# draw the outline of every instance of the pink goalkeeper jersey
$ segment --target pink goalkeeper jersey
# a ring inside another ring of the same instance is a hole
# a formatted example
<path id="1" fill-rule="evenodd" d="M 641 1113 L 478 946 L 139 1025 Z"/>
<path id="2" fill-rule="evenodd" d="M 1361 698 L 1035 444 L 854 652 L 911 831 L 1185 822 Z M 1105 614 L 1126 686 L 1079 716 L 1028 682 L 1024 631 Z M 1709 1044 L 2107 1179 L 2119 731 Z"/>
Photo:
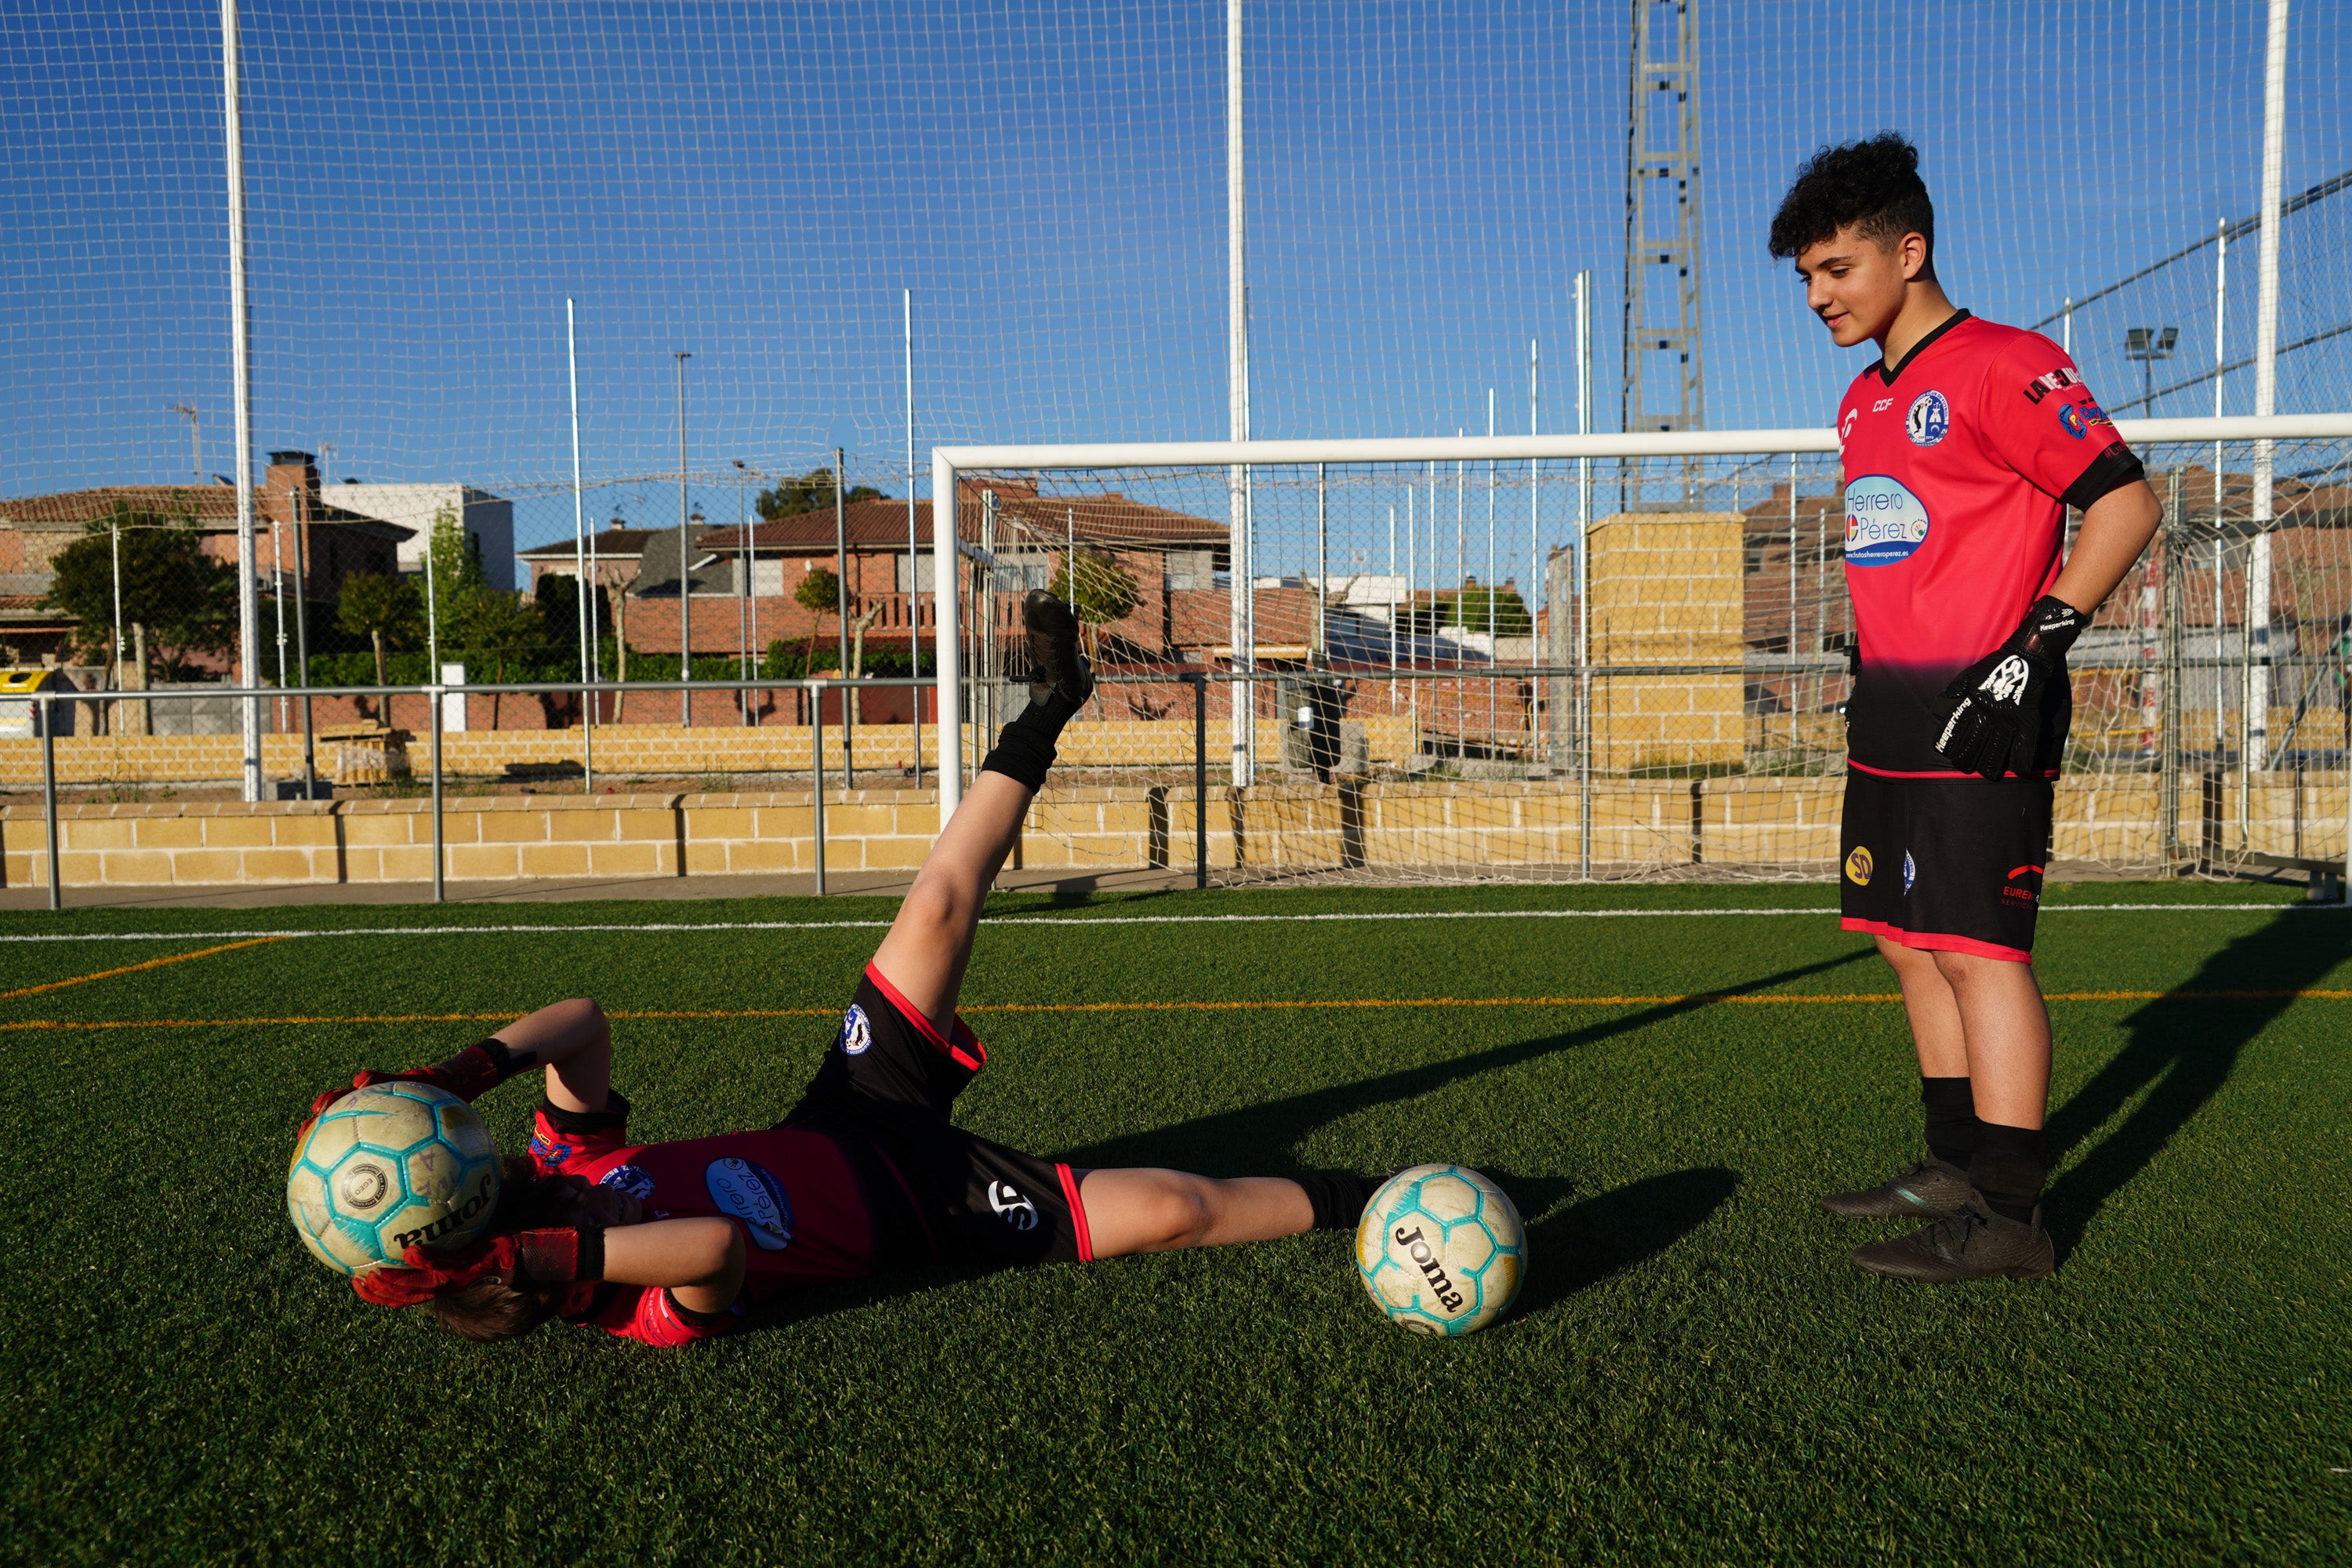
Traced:
<path id="1" fill-rule="evenodd" d="M 1846 517 L 1845 568 L 1860 647 L 1860 670 L 1849 707 L 1850 765 L 1893 777 L 1963 777 L 1933 749 L 1938 727 L 1929 704 L 1958 671 L 2000 647 L 2061 571 L 2064 514 L 2143 477 L 2140 462 L 2122 442 L 2063 349 L 2040 334 L 1990 323 L 1960 311 L 1920 341 L 1891 373 L 1881 360 L 1858 375 L 1841 404 L 1838 422 Z M 2067 716 L 2063 703 L 2054 706 L 2037 775 L 2054 776 Z"/>

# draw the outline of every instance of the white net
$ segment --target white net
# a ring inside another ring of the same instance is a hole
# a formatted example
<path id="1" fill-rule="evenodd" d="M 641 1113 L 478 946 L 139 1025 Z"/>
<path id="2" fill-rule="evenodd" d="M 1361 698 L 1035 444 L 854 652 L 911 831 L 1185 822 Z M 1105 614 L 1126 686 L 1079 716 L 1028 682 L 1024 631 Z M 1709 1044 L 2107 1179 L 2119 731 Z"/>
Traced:
<path id="1" fill-rule="evenodd" d="M 216 574 L 233 512 L 216 479 L 247 464 L 263 483 L 264 679 L 319 680 L 416 681 L 453 657 L 479 678 L 561 679 L 577 671 L 566 300 L 575 307 L 585 520 L 602 541 L 591 635 L 602 677 L 800 675 L 860 658 L 842 623 L 860 617 L 869 673 L 908 670 L 925 569 L 893 557 L 936 443 L 1217 438 L 1227 435 L 1226 10 L 1214 5 L 862 6 L 246 4 L 241 13 L 255 450 L 232 453 L 220 13 L 201 0 L 62 1 L 0 19 L 0 256 L 20 283 L 0 310 L 0 644 L 110 683 L 215 682 L 229 671 L 235 588 Z M 1628 348 L 1689 288 L 1694 421 L 1718 429 L 1821 425 L 1862 357 L 1829 350 L 1763 234 L 1792 170 L 1818 144 L 1898 127 L 1923 147 L 1947 287 L 1980 315 L 2063 334 L 2114 412 L 2252 412 L 2266 9 L 2255 4 L 1881 9 L 1825 28 L 1771 4 L 1359 7 L 1266 0 L 1244 16 L 1252 435 L 1270 438 L 1578 428 L 1576 274 L 1589 274 L 1590 427 L 1607 432 L 1656 411 L 1625 409 Z M 1370 664 L 1348 699 L 1376 765 L 1462 800 L 1562 766 L 1563 678 L 1405 678 L 1430 659 L 1557 666 L 1563 558 L 1587 499 L 1559 464 L 1325 476 L 1319 535 L 1313 474 L 1261 469 L 1254 484 L 1255 642 Z M 1592 470 L 1591 518 L 1639 502 L 1738 516 L 1739 596 L 1686 657 L 1594 618 L 1612 664 L 1727 666 L 1725 674 L 1597 678 L 1592 721 L 1648 681 L 1654 701 L 1738 699 L 1718 756 L 1592 752 L 1604 777 L 1696 767 L 1681 783 L 1833 773 L 1843 615 L 1826 468 L 1769 455 Z M 2351 22 L 2342 8 L 2303 5 L 2287 33 L 2277 410 L 2352 407 Z M 990 614 L 1055 563 L 1053 504 L 1116 490 L 1188 520 L 1123 567 L 1159 639 L 1115 631 L 1129 719 L 1176 725 L 1198 689 L 1158 679 L 1171 647 L 1221 671 L 1232 661 L 1230 509 L 1219 474 L 1000 476 L 1004 579 Z M 347 613 L 353 576 L 416 575 L 441 520 L 457 531 L 426 613 Z M 2245 515 L 2244 451 L 2150 454 L 2186 474 L 2185 518 Z M 1544 866 L 1655 867 L 1697 806 L 1643 799 L 1644 826 L 1605 853 L 1590 838 Z M 667 695 L 595 710 L 602 722 L 797 723 L 791 703 L 680 708 Z M 100 604 L 89 529 L 162 540 L 118 616 Z M 2319 702 L 2283 667 L 2262 760 L 2304 753 Z M 828 563 L 835 447 L 851 487 L 845 596 L 802 593 Z M 1132 518 L 1109 502 L 1075 520 L 1081 560 L 1125 558 Z M 2207 607 L 2177 658 L 2217 670 L 2243 653 Z M 2117 717 L 2077 752 L 2139 767 L 2146 727 Z M 1017 647 L 975 647 L 992 718 L 1020 675 Z M 1629 144 L 1670 189 L 1628 237 Z M 1811 866 L 1794 839 L 1734 854 L 1719 834 L 1705 865 Z M 576 724 L 580 703 L 519 701 L 476 724 Z M 2224 621 L 2242 614 L 2243 531 L 2223 531 Z M 2322 571 L 2333 536 L 2280 504 L 2311 537 L 2276 572 Z M 2280 468 L 2318 495 L 2341 456 L 2318 450 Z M 1596 545 L 1596 583 L 1639 578 L 1642 545 L 1611 567 Z M 1299 705 L 1277 671 L 1259 684 L 1268 719 Z M 1692 247 L 1663 278 L 1639 258 L 1665 243 Z M 520 590 L 539 614 L 509 616 L 491 599 Z M 908 702 L 865 718 L 906 728 Z"/>

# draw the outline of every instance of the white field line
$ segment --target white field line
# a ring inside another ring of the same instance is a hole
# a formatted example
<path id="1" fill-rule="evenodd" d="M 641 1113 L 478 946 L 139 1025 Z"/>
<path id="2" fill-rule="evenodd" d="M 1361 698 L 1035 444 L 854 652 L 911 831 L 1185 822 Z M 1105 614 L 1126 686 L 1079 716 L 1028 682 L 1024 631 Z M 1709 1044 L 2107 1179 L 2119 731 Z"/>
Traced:
<path id="1" fill-rule="evenodd" d="M 63 933 L 0 933 L 0 942 L 174 941 L 512 934 L 615 933 L 688 933 L 730 931 L 789 931 L 888 929 L 890 921 L 520 924 L 361 928 Z M 1815 917 L 1838 915 L 1835 907 L 1810 906 L 1783 908 L 1748 908 L 1324 912 L 1288 914 L 1099 916 L 1008 916 L 985 921 L 982 927 L 1252 924 L 1491 920 L 1564 920 Z M 2045 907 L 2042 913 L 2232 911 L 2266 915 L 2283 911 L 2342 912 L 2348 907 L 2341 904 L 2266 904 L 2205 902 L 2069 904 Z"/>

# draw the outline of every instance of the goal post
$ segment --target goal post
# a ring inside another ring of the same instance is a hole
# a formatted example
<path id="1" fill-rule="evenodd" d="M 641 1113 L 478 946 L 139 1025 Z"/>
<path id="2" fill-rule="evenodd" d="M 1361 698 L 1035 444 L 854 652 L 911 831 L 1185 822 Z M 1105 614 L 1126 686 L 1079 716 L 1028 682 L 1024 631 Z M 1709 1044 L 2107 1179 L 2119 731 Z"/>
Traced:
<path id="1" fill-rule="evenodd" d="M 937 771 L 942 826 L 960 800 L 965 766 L 965 690 L 962 558 L 981 555 L 959 485 L 975 475 L 1066 476 L 1075 471 L 1317 471 L 1333 468 L 1454 473 L 1453 514 L 1458 532 L 1464 513 L 1460 478 L 1473 464 L 1485 468 L 1486 521 L 1492 558 L 1494 476 L 1505 463 L 1525 471 L 1530 494 L 1522 519 L 1534 517 L 1536 477 L 1548 463 L 1554 486 L 1584 486 L 1585 500 L 1568 525 L 1557 508 L 1549 542 L 1554 548 L 1575 542 L 1581 527 L 1598 514 L 1589 497 L 1592 485 L 1624 482 L 1601 471 L 1664 459 L 1787 458 L 1791 538 L 1787 566 L 1793 586 L 1799 563 L 1793 532 L 1798 459 L 1836 453 L 1837 432 L 1824 427 L 1584 435 L 969 446 L 941 446 L 932 451 L 934 637 L 938 723 Z M 2352 412 L 2285 416 L 2118 420 L 2117 434 L 2141 454 L 2210 452 L 2218 518 L 2225 448 L 2251 448 L 2244 464 L 2267 468 L 2277 443 L 2352 443 Z M 2343 449 L 2326 453 L 2317 469 L 2339 492 L 2346 489 Z M 2344 563 L 2345 628 L 2352 634 L 2352 560 Z M 1331 596 L 1328 559 L 1321 558 L 1314 591 L 1322 599 Z M 1433 529 L 1442 500 L 1433 481 L 1428 512 Z M 1457 548 L 1454 593 L 1469 583 Z M 1792 611 L 1787 650 L 1795 658 L 1795 624 Z M 1253 584 L 1235 581 L 1229 591 L 1255 594 Z M 1526 605 L 1531 612 L 1538 584 L 1529 583 Z M 2221 573 L 2216 569 L 2213 593 L 2218 606 Z M 1656 486 L 1654 471 L 1633 482 Z M 1817 492 L 1832 482 L 1816 473 Z M 1831 563 L 1825 539 L 1821 563 Z M 1693 483 L 1684 467 L 1685 493 Z M 2217 608 L 2215 628 L 2227 617 Z"/>

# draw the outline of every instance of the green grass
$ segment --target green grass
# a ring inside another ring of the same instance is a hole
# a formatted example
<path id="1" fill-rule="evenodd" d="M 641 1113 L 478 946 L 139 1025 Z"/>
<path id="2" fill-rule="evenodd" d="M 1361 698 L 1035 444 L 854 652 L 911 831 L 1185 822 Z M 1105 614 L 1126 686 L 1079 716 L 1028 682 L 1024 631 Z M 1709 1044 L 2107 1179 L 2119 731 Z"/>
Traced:
<path id="1" fill-rule="evenodd" d="M 352 1070 L 440 1056 L 485 1030 L 463 1022 L 0 1031 L 0 1557 L 12 1562 L 243 1559 L 384 1562 L 2171 1562 L 2340 1560 L 2352 1546 L 2352 1357 L 2347 1354 L 2347 1000 L 2060 1001 L 2053 1281 L 1917 1290 L 1856 1275 L 1843 1251 L 1886 1230 L 1828 1220 L 1811 1194 L 1879 1177 L 1917 1141 L 1915 1079 L 1899 1008 L 1884 1003 L 1632 1005 L 979 1016 L 994 1057 L 961 1113 L 990 1137 L 1087 1163 L 1167 1163 L 1223 1173 L 1457 1159 L 1495 1174 L 1531 1220 L 1529 1283 L 1515 1314 L 1487 1333 L 1434 1344 L 1389 1328 L 1362 1298 L 1341 1237 L 988 1277 L 944 1270 L 812 1293 L 762 1332 L 668 1353 L 556 1325 L 501 1348 L 461 1346 L 421 1316 L 363 1306 L 294 1242 L 280 1193 L 291 1129 L 312 1090 Z M 0 944 L 0 992 L 217 944 L 219 931 L 457 924 L 467 934 L 283 941 L 0 1003 L 0 1023 L 518 1012 L 581 991 L 618 1010 L 836 1008 L 877 931 L 496 933 L 496 926 L 887 918 L 878 900 L 637 904 L 0 914 L 0 931 L 169 931 L 164 941 Z M 968 1003 L 1886 993 L 1892 976 L 1827 916 L 1017 927 L 983 931 Z M 2283 909 L 2284 890 L 2106 885 L 2053 889 L 2053 903 L 2228 901 L 2228 910 L 2053 913 L 2043 922 L 2042 975 L 2051 992 L 2352 988 L 2352 916 Z M 789 1104 L 833 1027 L 819 1017 L 625 1021 L 618 1073 L 647 1139 L 764 1124 Z M 1212 893 L 1003 902 L 1003 916 L 1325 912 L 1496 908 L 1826 908 L 1826 887 Z M 484 1103 L 503 1142 L 518 1147 L 531 1095 L 514 1085 Z"/>

